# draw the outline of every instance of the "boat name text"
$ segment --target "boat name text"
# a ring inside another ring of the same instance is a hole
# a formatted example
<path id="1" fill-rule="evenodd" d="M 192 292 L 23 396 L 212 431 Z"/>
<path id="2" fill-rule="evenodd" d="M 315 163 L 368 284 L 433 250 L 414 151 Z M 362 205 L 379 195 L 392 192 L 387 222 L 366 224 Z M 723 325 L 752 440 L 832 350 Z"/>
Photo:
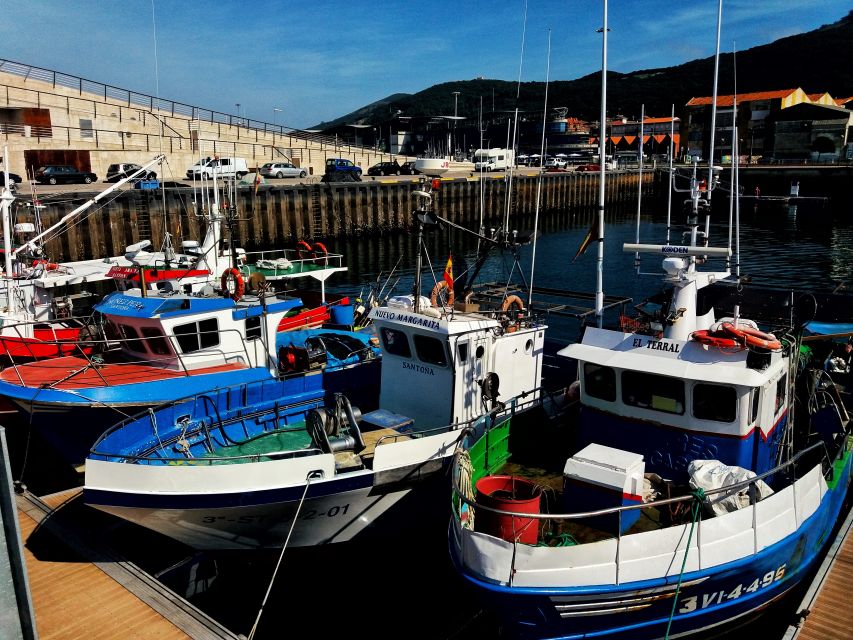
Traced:
<path id="1" fill-rule="evenodd" d="M 438 329 L 440 325 L 438 321 L 428 318 L 419 316 L 380 310 L 376 310 L 373 315 L 377 318 L 403 322 L 429 329 Z"/>
<path id="2" fill-rule="evenodd" d="M 673 353 L 680 353 L 680 344 L 671 342 L 648 339 L 644 345 L 643 342 L 643 338 L 638 338 L 634 337 L 632 347 L 635 348 L 642 348 L 643 346 L 648 349 L 668 352 Z"/>
<path id="3" fill-rule="evenodd" d="M 433 376 L 436 374 L 433 369 L 429 367 L 421 365 L 408 362 L 403 362 L 403 368 L 408 369 Z"/>

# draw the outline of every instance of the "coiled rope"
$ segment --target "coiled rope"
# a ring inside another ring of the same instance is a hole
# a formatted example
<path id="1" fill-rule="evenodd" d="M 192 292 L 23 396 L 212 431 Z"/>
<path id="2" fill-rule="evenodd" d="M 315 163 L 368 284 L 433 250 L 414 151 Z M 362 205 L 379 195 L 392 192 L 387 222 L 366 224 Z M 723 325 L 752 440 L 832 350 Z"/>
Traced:
<path id="1" fill-rule="evenodd" d="M 686 547 L 677 585 L 673 599 L 673 603 L 667 626 L 667 629 L 663 640 L 668 640 L 672 622 L 674 617 L 681 585 L 686 565 L 693 533 L 698 517 L 700 511 L 701 505 L 705 498 L 705 493 L 702 488 L 698 488 L 691 492 L 693 499 L 691 508 L 692 514 L 692 519 Z"/>

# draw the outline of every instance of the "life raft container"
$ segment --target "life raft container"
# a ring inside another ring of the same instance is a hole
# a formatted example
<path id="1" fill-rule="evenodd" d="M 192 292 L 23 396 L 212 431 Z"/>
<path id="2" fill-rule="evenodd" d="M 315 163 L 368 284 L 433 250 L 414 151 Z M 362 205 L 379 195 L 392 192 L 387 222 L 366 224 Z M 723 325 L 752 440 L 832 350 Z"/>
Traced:
<path id="1" fill-rule="evenodd" d="M 746 326 L 739 325 L 737 326 L 728 322 L 722 323 L 722 329 L 729 334 L 748 346 L 756 347 L 774 351 L 782 348 L 781 342 L 772 334 L 768 333 Z"/>
<path id="2" fill-rule="evenodd" d="M 722 333 L 705 330 L 698 330 L 691 333 L 691 338 L 696 341 L 706 345 L 724 349 L 738 348 L 742 346 L 739 341 L 732 337 Z"/>
<path id="3" fill-rule="evenodd" d="M 433 288 L 431 294 L 430 300 L 433 307 L 448 306 L 452 306 L 455 301 L 455 293 L 445 280 L 439 280 Z M 447 289 L 445 305 L 440 304 L 440 297 L 442 289 Z"/>
<path id="4" fill-rule="evenodd" d="M 245 282 L 242 275 L 238 269 L 231 267 L 223 272 L 221 279 L 221 288 L 223 292 L 235 302 L 241 300 L 245 292 Z M 233 284 L 233 288 L 229 285 L 229 281 Z"/>

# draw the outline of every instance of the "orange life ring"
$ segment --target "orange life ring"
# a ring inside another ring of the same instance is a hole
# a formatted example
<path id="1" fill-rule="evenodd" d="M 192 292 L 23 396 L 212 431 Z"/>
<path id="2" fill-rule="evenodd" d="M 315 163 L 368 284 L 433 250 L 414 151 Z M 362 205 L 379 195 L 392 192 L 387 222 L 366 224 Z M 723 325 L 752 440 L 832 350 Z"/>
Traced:
<path id="1" fill-rule="evenodd" d="M 446 306 L 453 306 L 455 299 L 455 294 L 452 288 L 449 287 L 448 283 L 444 280 L 439 280 L 433 288 L 431 294 L 430 300 L 433 307 L 443 306 L 439 304 L 439 297 L 441 290 L 446 288 L 449 289 L 447 295 Z"/>
<path id="2" fill-rule="evenodd" d="M 328 265 L 328 251 L 326 247 L 323 243 L 319 242 L 315 242 L 312 248 L 313 260 L 314 264 L 318 264 Z"/>
<path id="3" fill-rule="evenodd" d="M 713 332 L 706 330 L 696 330 L 691 335 L 692 339 L 703 344 L 720 348 L 736 348 L 742 346 L 735 338 L 722 335 L 718 332 Z"/>
<path id="4" fill-rule="evenodd" d="M 232 267 L 225 270 L 221 277 L 221 288 L 223 292 L 235 302 L 241 300 L 245 292 L 245 282 L 241 273 L 238 269 Z M 228 287 L 229 279 L 233 279 L 234 285 L 233 291 Z"/>
<path id="5" fill-rule="evenodd" d="M 32 262 L 32 267 L 38 267 L 40 264 L 44 269 L 46 271 L 53 271 L 58 269 L 58 265 L 55 263 L 51 263 L 44 259 L 37 259 Z"/>
<path id="6" fill-rule="evenodd" d="M 515 295 L 510 295 L 503 301 L 502 306 L 502 311 L 507 312 L 512 307 L 516 307 L 518 311 L 524 311 L 524 306 L 523 302 L 519 296 Z"/>
<path id="7" fill-rule="evenodd" d="M 771 350 L 776 350 L 781 349 L 782 345 L 780 341 L 772 334 L 764 332 L 744 326 L 736 326 L 728 322 L 721 324 L 722 329 L 747 345 Z"/>
<path id="8" fill-rule="evenodd" d="M 299 260 L 304 260 L 307 256 L 311 254 L 312 250 L 311 246 L 308 242 L 304 241 L 299 241 L 296 246 L 296 250 L 297 254 Z"/>

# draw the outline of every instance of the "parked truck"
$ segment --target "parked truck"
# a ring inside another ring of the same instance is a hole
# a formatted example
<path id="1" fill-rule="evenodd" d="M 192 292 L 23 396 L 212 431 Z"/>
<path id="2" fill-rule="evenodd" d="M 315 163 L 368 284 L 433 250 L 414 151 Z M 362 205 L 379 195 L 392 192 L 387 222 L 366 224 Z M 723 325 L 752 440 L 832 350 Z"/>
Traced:
<path id="1" fill-rule="evenodd" d="M 474 166 L 476 171 L 496 171 L 508 169 L 514 165 L 514 150 L 498 148 L 492 148 L 488 149 L 479 149 L 474 152 Z"/>

